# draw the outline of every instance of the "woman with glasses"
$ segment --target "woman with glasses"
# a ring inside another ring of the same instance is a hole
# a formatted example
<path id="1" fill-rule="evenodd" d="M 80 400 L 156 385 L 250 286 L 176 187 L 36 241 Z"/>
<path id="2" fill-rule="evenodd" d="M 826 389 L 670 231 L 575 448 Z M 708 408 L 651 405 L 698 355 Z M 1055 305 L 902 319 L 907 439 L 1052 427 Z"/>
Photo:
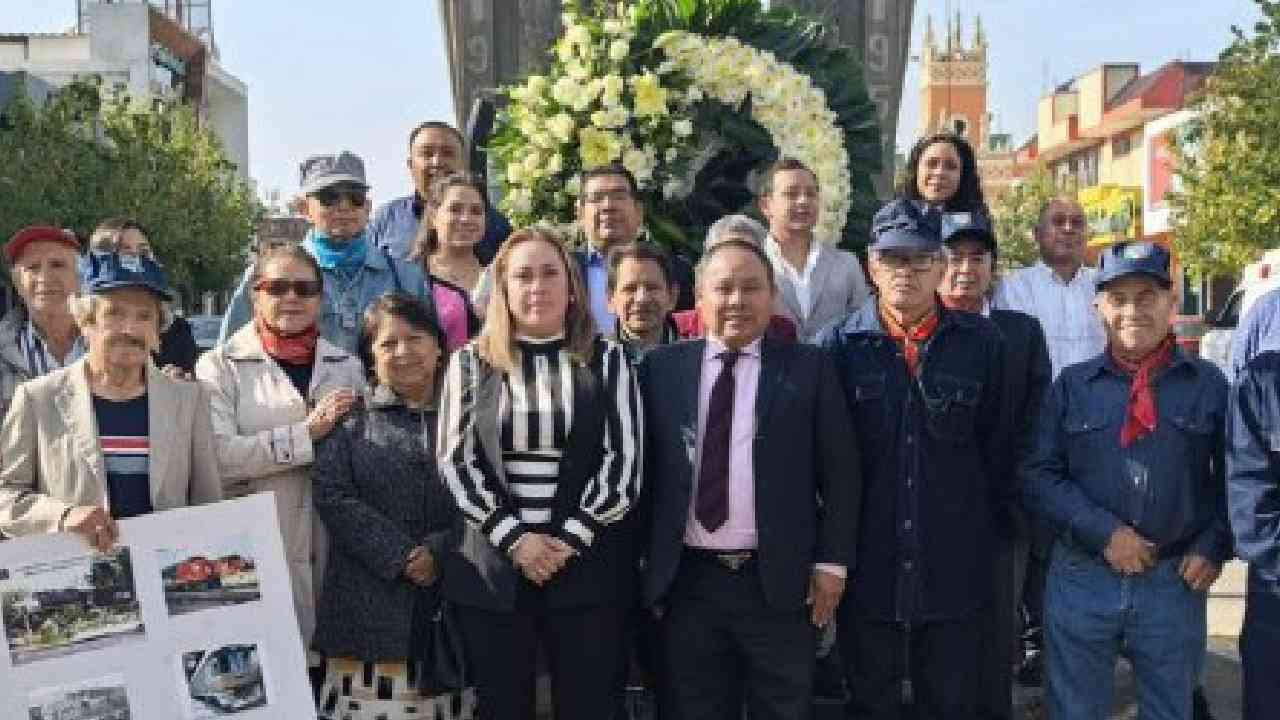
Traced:
<path id="1" fill-rule="evenodd" d="M 421 264 L 428 277 L 437 314 L 446 334 L 447 350 L 451 352 L 462 345 L 479 331 L 479 317 L 471 302 L 482 285 L 488 285 L 488 276 L 476 255 L 475 248 L 485 234 L 488 205 L 484 187 L 478 178 L 466 173 L 452 173 L 433 182 L 426 197 L 424 213 L 410 258 Z"/>
<path id="2" fill-rule="evenodd" d="M 301 176 L 306 215 L 312 226 L 302 244 L 319 264 L 324 293 L 318 306 L 317 327 L 323 338 L 352 354 L 356 354 L 361 320 L 365 311 L 379 297 L 392 290 L 409 293 L 435 311 L 431 296 L 421 269 L 413 263 L 395 259 L 383 248 L 375 246 L 368 233 L 370 206 L 363 162 L 357 155 L 345 152 L 313 156 L 303 163 Z M 254 294 L 251 273 L 246 274 L 227 308 L 219 338 L 222 343 L 254 318 L 250 300 Z"/>
<path id="3" fill-rule="evenodd" d="M 321 268 L 314 257 L 299 245 L 278 245 L 259 254 L 249 274 L 253 321 L 199 359 L 195 374 L 210 390 L 215 448 L 228 497 L 263 491 L 273 491 L 302 639 L 309 647 L 315 623 L 315 609 L 326 556 L 326 535 L 313 510 L 311 468 L 317 442 L 329 434 L 356 403 L 364 388 L 364 372 L 360 360 L 320 336 L 318 323 L 324 298 Z"/>

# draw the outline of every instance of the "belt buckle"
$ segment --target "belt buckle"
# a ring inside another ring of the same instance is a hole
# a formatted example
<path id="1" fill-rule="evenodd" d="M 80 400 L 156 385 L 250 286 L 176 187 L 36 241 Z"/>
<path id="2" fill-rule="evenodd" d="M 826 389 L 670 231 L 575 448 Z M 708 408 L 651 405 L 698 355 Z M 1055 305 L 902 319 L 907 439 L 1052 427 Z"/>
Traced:
<path id="1" fill-rule="evenodd" d="M 715 556 L 718 562 L 727 569 L 733 572 L 738 572 L 751 558 L 752 554 L 749 552 L 738 552 L 734 553 L 720 553 Z"/>

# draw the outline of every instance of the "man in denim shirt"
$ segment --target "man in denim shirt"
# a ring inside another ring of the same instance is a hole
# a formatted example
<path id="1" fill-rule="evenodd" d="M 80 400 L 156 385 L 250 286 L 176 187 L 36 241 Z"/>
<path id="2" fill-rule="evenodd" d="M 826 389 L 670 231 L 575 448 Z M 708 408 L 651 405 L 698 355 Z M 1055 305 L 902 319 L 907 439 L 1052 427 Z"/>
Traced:
<path id="1" fill-rule="evenodd" d="M 1280 396 L 1280 350 L 1262 351 L 1240 370 L 1238 384 L 1233 388 L 1230 418 L 1227 489 L 1231 525 L 1240 556 L 1249 562 L 1245 615 L 1239 643 L 1243 674 L 1245 720 L 1253 720 L 1274 717 L 1280 705 L 1280 686 L 1275 671 L 1280 664 L 1280 524 L 1277 520 L 1277 509 L 1280 505 Z M 1262 341 L 1275 346 L 1274 335 Z"/>
<path id="2" fill-rule="evenodd" d="M 1116 656 L 1123 652 L 1133 664 L 1140 717 L 1186 719 L 1192 716 L 1192 693 L 1205 644 L 1206 594 L 1232 549 L 1226 520 L 1224 481 L 1224 424 L 1228 385 L 1219 370 L 1208 362 L 1182 354 L 1169 329 L 1176 298 L 1171 289 L 1168 252 L 1153 243 L 1133 242 L 1112 245 L 1102 255 L 1095 306 L 1107 331 L 1108 347 L 1101 355 L 1062 370 L 1043 406 L 1035 445 L 1024 467 L 1026 502 L 1058 531 L 1052 551 L 1046 593 L 1046 636 L 1050 715 L 1060 720 L 1096 720 L 1109 714 Z"/>
<path id="3" fill-rule="evenodd" d="M 884 217 L 875 228 L 869 254 L 871 276 L 879 292 L 841 324 L 823 333 L 818 342 L 832 353 L 854 421 L 859 444 L 875 451 L 862 453 L 863 500 L 855 558 L 849 569 L 850 592 L 842 602 L 837 621 L 840 649 L 851 680 L 855 716 L 863 720 L 896 720 L 902 716 L 902 682 L 908 674 L 915 693 L 915 717 L 921 720 L 969 720 L 976 716 L 979 659 L 983 628 L 980 615 L 988 600 L 992 563 L 994 514 L 1011 496 L 1004 467 L 1003 338 L 994 323 L 982 315 L 941 307 L 936 294 L 945 268 L 939 237 L 905 214 Z"/>
<path id="4" fill-rule="evenodd" d="M 367 230 L 369 212 L 368 189 L 362 160 L 351 152 L 311 156 L 301 165 L 301 188 L 305 198 L 308 218 L 313 224 L 302 244 L 317 260 L 322 269 L 324 288 L 318 325 L 322 337 L 355 355 L 364 311 L 378 298 L 388 291 L 402 291 L 420 300 L 434 313 L 434 305 L 421 267 L 392 257 L 384 250 L 373 245 Z M 219 343 L 224 342 L 253 317 L 250 305 L 252 271 L 249 267 L 228 305 L 219 334 Z"/>

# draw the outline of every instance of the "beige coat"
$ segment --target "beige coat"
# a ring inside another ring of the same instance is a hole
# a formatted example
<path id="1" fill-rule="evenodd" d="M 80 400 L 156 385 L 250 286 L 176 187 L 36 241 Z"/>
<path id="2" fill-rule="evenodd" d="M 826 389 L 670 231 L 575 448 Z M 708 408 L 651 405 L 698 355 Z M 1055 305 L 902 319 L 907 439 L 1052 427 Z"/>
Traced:
<path id="1" fill-rule="evenodd" d="M 273 491 L 293 590 L 296 613 L 304 642 L 309 646 L 315 626 L 315 613 L 327 549 L 327 536 L 313 509 L 311 466 L 314 449 L 305 422 L 311 404 L 301 397 L 281 367 L 265 353 L 253 324 L 241 328 L 223 344 L 204 354 L 197 363 L 194 374 L 209 388 L 212 412 L 213 439 L 228 498 L 261 491 Z M 347 387 L 362 392 L 366 382 L 362 366 L 357 358 L 320 337 L 318 341 L 308 397 L 315 400 L 336 389 Z"/>
<path id="2" fill-rule="evenodd" d="M 0 531 L 11 537 L 56 531 L 64 512 L 68 507 L 104 504 L 107 485 L 104 462 L 84 359 L 18 386 L 0 431 Z M 148 362 L 146 368 L 150 452 L 148 468 L 152 507 L 157 511 L 219 501 L 222 497 L 217 462 L 212 447 L 208 396 L 198 384 L 170 379 Z"/>

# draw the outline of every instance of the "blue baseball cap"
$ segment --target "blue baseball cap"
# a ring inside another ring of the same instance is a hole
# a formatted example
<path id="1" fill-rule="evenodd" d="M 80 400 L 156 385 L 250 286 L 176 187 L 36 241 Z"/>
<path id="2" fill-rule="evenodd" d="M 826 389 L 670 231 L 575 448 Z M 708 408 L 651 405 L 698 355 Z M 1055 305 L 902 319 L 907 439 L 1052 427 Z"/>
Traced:
<path id="1" fill-rule="evenodd" d="M 996 239 L 990 218 L 985 213 L 975 212 L 948 212 L 941 215 L 941 237 L 944 244 L 960 239 L 972 239 L 977 240 L 985 244 L 989 250 L 994 250 L 996 246 Z"/>
<path id="2" fill-rule="evenodd" d="M 875 251 L 901 250 L 910 251 L 937 251 L 941 245 L 937 236 L 922 227 L 916 222 L 901 216 L 881 223 L 872 228 L 872 241 L 867 249 Z"/>
<path id="3" fill-rule="evenodd" d="M 1137 274 L 1148 275 L 1167 287 L 1171 285 L 1170 272 L 1170 253 L 1158 244 L 1142 241 L 1117 243 L 1105 249 L 1100 257 L 1099 267 L 1100 271 L 1096 283 L 1100 290 L 1105 284 L 1122 277 Z"/>
<path id="4" fill-rule="evenodd" d="M 89 253 L 86 259 L 83 275 L 84 286 L 90 294 L 102 294 L 111 290 L 132 287 L 138 287 L 149 291 L 164 301 L 174 301 L 174 294 L 161 267 L 151 259 L 136 255 L 111 253 Z"/>

